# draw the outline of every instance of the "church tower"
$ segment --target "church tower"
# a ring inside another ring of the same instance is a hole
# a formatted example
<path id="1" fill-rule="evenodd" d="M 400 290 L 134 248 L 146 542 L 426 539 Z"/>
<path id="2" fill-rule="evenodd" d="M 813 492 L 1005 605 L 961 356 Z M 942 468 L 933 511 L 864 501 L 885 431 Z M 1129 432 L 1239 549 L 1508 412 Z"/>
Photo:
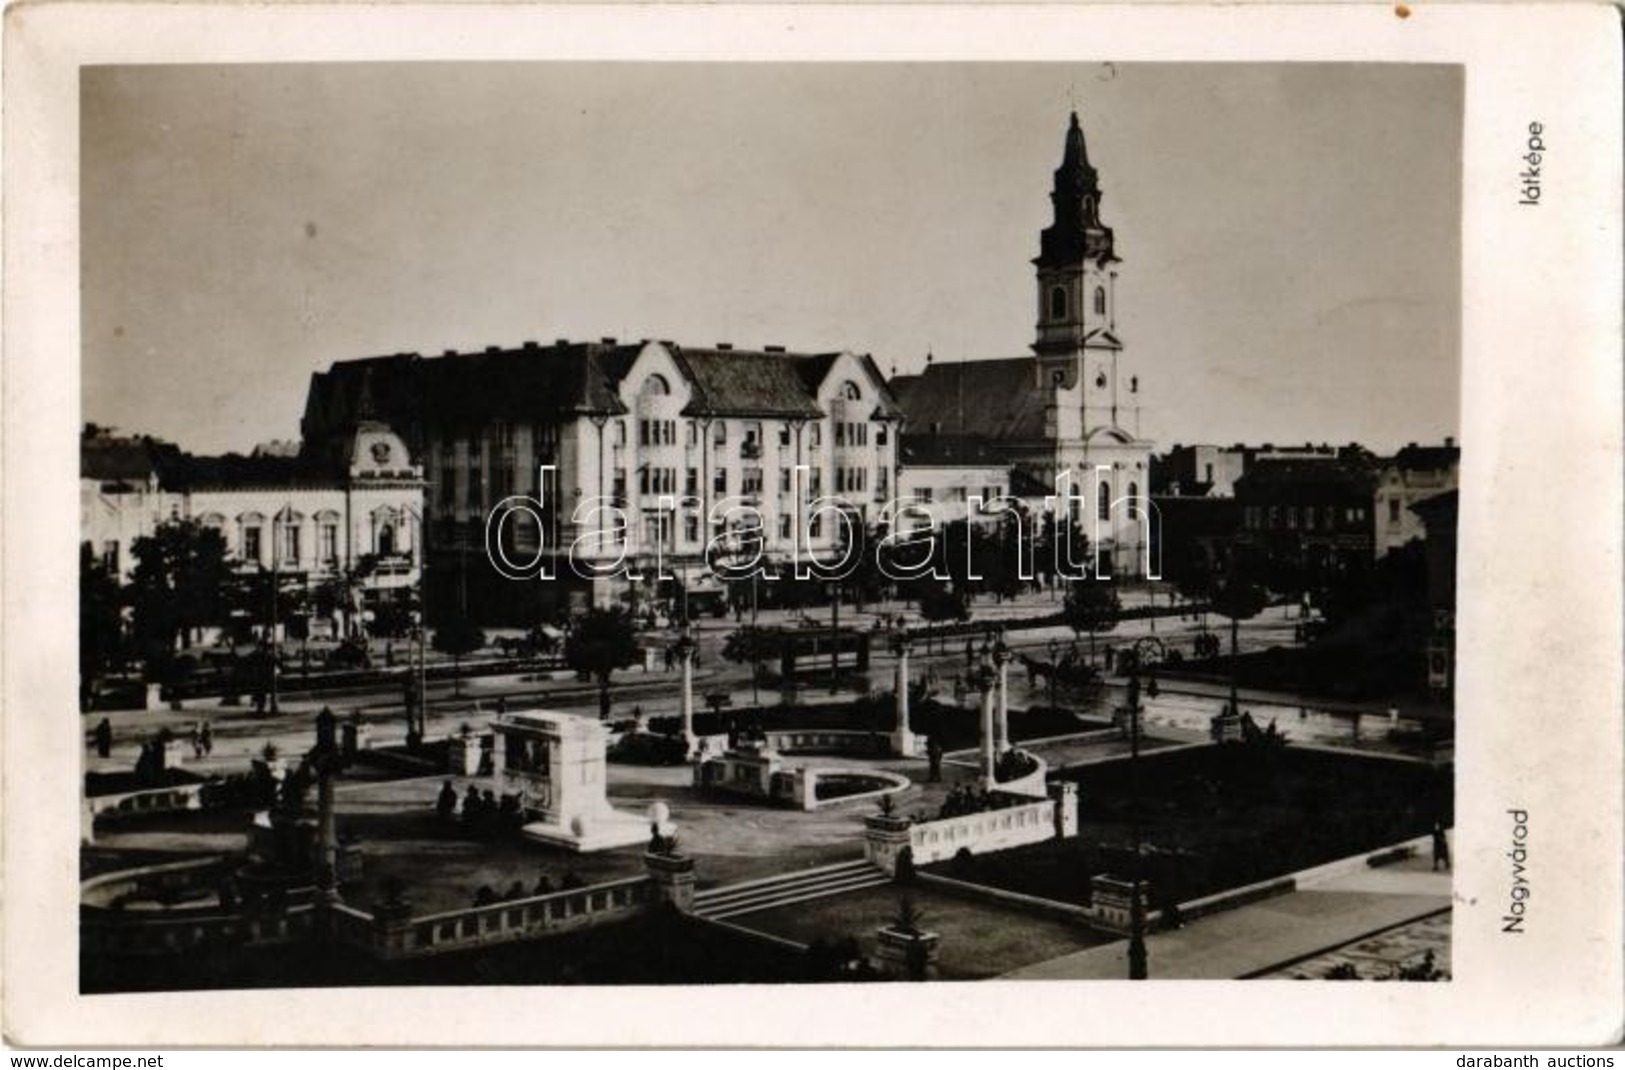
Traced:
<path id="1" fill-rule="evenodd" d="M 1035 260 L 1038 308 L 1037 337 L 1032 347 L 1036 355 L 1040 389 L 1046 391 L 1053 433 L 1059 437 L 1087 436 L 1108 427 L 1138 435 L 1138 378 L 1120 370 L 1122 344 L 1115 329 L 1116 257 L 1113 231 L 1100 221 L 1101 192 L 1097 170 L 1090 164 L 1083 131 L 1076 112 L 1071 115 L 1061 166 L 1055 171 L 1051 195 L 1054 222 L 1042 231 L 1040 254 Z"/>
<path id="2" fill-rule="evenodd" d="M 1075 111 L 1070 118 L 1061 165 L 1055 170 L 1051 195 L 1054 222 L 1040 233 L 1040 254 L 1034 259 L 1038 304 L 1035 356 L 1037 387 L 1044 397 L 1047 468 L 1052 474 L 1071 473 L 1074 515 L 1084 522 L 1102 575 L 1137 576 L 1145 571 L 1151 443 L 1139 437 L 1139 376 L 1125 356 L 1117 330 L 1115 303 L 1118 263 L 1112 229 L 1100 221 L 1101 193 L 1098 173 L 1089 160 L 1083 130 Z"/>

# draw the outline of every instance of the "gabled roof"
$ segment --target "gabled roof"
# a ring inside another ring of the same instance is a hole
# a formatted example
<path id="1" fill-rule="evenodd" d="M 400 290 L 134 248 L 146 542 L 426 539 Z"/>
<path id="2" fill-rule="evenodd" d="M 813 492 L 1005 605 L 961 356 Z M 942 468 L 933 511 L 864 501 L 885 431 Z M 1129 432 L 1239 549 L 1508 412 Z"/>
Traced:
<path id="1" fill-rule="evenodd" d="M 807 381 L 807 363 L 829 359 L 832 364 L 834 355 L 807 356 L 773 352 L 682 348 L 675 351 L 688 376 L 693 394 L 684 415 L 792 418 L 815 418 L 823 414 Z"/>
<path id="2" fill-rule="evenodd" d="M 1035 358 L 1021 358 L 931 363 L 921 374 L 894 378 L 889 385 L 903 411 L 907 431 L 912 434 L 938 434 L 980 438 L 997 442 L 1035 442 L 1044 439 L 1044 398 L 1037 386 Z"/>

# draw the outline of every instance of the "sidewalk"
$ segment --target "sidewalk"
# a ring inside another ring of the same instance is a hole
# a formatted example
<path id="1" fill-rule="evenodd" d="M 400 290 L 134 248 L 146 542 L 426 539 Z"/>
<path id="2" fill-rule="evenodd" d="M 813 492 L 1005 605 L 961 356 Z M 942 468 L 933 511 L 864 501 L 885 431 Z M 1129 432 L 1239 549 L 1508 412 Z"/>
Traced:
<path id="1" fill-rule="evenodd" d="M 1334 876 L 1292 893 L 1202 918 L 1178 930 L 1151 934 L 1146 940 L 1150 975 L 1161 979 L 1234 979 L 1253 975 L 1348 944 L 1369 935 L 1450 908 L 1451 874 L 1430 872 L 1428 858 L 1420 857 L 1392 865 Z M 1127 977 L 1127 940 L 1118 941 L 1032 965 L 1001 976 L 1006 980 L 1038 980 L 1123 979 Z"/>

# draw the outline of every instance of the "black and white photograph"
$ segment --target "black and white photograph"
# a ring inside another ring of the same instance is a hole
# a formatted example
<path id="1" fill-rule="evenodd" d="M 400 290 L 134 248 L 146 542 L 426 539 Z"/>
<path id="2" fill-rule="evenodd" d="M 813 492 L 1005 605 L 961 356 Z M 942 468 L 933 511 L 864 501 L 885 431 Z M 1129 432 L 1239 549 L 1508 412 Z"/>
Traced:
<path id="1" fill-rule="evenodd" d="M 7 970 L 6 1036 L 203 1045 L 903 1047 L 1603 1043 L 1625 1003 L 1621 905 L 1621 533 L 1619 169 L 1581 146 L 1620 144 L 1620 118 L 1579 86 L 1604 64 L 1579 13 L 1494 12 L 1397 7 L 1266 13 L 1004 8 L 472 8 L 464 24 L 433 8 L 108 11 L 75 5 L 7 15 L 5 600 Z"/>
<path id="2" fill-rule="evenodd" d="M 308 65 L 88 69 L 83 75 L 82 715 L 86 740 L 80 974 L 85 991 L 287 986 L 1285 978 L 1429 982 L 1450 978 L 1454 582 L 1459 402 L 1461 68 L 1442 65 L 1104 65 Z M 1404 172 L 1368 168 L 1380 151 L 1406 157 Z"/>

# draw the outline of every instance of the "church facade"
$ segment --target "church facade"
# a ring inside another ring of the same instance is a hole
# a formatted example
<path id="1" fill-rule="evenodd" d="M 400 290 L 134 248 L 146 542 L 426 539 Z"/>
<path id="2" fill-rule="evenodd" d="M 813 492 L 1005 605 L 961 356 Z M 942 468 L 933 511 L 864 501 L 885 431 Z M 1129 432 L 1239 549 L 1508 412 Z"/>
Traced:
<path id="1" fill-rule="evenodd" d="M 895 377 L 890 385 L 905 413 L 904 455 L 913 443 L 959 441 L 963 451 L 990 450 L 1010 464 L 1013 485 L 1042 485 L 1057 501 L 1031 501 L 1034 513 L 1068 507 L 1096 552 L 1101 576 L 1134 577 L 1146 574 L 1151 442 L 1139 430 L 1144 376 L 1127 352 L 1118 328 L 1115 308 L 1120 263 L 1112 229 L 1102 222 L 1100 176 L 1090 162 L 1081 123 L 1072 114 L 1060 167 L 1055 171 L 1051 194 L 1053 222 L 1040 233 L 1040 253 L 1035 259 L 1036 335 L 1030 356 L 956 362 L 930 362 L 921 374 Z"/>

